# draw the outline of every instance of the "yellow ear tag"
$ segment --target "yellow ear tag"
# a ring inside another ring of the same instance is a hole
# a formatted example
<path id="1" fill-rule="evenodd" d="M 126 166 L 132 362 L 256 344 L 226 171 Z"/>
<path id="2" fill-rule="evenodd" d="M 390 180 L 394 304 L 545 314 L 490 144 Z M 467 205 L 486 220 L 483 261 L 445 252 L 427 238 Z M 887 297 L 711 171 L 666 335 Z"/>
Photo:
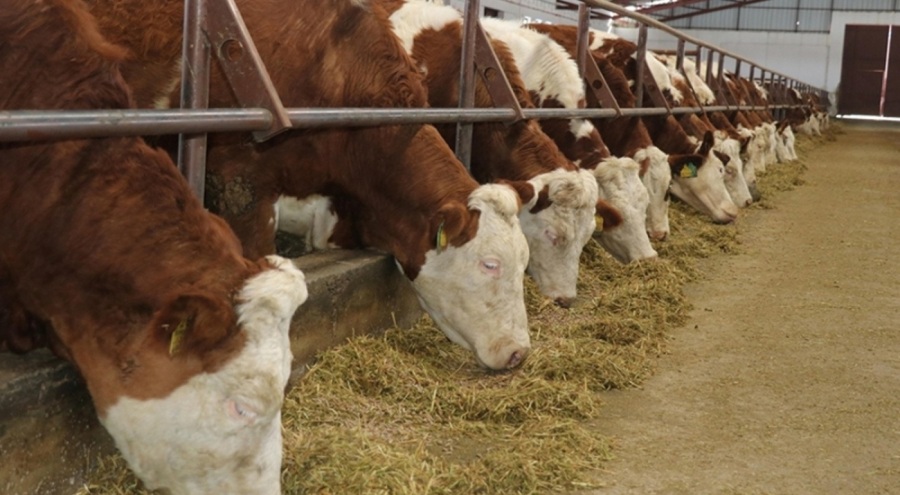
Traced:
<path id="1" fill-rule="evenodd" d="M 169 354 L 171 357 L 178 351 L 181 344 L 184 339 L 185 333 L 187 329 L 187 320 L 185 319 L 180 322 L 170 337 Z"/>
<path id="2" fill-rule="evenodd" d="M 681 178 L 693 178 L 697 177 L 697 166 L 693 163 L 688 163 L 684 165 L 679 174 Z"/>
<path id="3" fill-rule="evenodd" d="M 439 227 L 437 233 L 435 242 L 436 248 L 439 255 L 442 251 L 442 250 L 446 248 L 448 244 L 447 236 L 444 230 L 444 223 L 442 222 Z"/>
<path id="4" fill-rule="evenodd" d="M 602 231 L 604 226 L 604 220 L 602 216 L 598 215 L 595 214 L 595 230 L 600 231 Z"/>

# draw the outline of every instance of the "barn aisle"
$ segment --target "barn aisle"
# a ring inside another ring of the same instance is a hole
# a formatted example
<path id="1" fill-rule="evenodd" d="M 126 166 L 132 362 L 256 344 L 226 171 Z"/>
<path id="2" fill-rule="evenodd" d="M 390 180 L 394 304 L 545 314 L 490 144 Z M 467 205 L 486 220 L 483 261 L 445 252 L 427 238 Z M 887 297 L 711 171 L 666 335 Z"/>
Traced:
<path id="1" fill-rule="evenodd" d="M 900 126 L 844 121 L 845 133 L 802 154 L 808 166 L 804 185 L 775 199 L 776 209 L 754 211 L 740 219 L 741 254 L 721 256 L 702 262 L 709 278 L 686 288 L 694 306 L 688 326 L 674 331 L 669 353 L 660 358 L 658 373 L 640 389 L 603 394 L 605 408 L 599 427 L 615 440 L 617 458 L 606 466 L 607 485 L 596 494 L 900 494 Z"/>

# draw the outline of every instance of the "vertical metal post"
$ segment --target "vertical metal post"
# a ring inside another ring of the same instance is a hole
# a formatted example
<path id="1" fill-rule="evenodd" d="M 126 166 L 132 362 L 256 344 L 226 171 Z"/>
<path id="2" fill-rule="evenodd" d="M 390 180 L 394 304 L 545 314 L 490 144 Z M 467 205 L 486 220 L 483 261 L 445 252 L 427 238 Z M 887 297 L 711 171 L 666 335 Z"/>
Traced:
<path id="1" fill-rule="evenodd" d="M 705 75 L 705 79 L 708 85 L 712 85 L 712 69 L 714 58 L 714 52 L 708 48 L 707 55 L 707 61 Z"/>
<path id="2" fill-rule="evenodd" d="M 181 109 L 208 109 L 209 91 L 210 50 L 204 36 L 202 28 L 206 17 L 206 0 L 185 0 L 183 35 L 183 52 L 185 56 L 182 67 Z M 207 133 L 179 134 L 178 168 L 186 178 L 191 188 L 202 203 L 204 199 L 205 185 L 205 169 L 207 146 Z"/>
<path id="3" fill-rule="evenodd" d="M 480 7 L 480 0 L 467 0 L 464 12 L 463 38 L 461 52 L 459 90 L 459 108 L 473 108 L 475 100 L 475 71 L 474 67 L 476 26 L 478 22 Z M 456 154 L 466 169 L 470 171 L 471 154 L 473 135 L 473 123 L 457 123 L 455 148 Z"/>
<path id="4" fill-rule="evenodd" d="M 642 24 L 639 29 L 636 58 L 637 68 L 637 72 L 635 82 L 635 108 L 643 108 L 643 98 L 644 90 L 643 86 L 646 55 L 647 33 L 647 26 Z"/>
<path id="5" fill-rule="evenodd" d="M 679 38 L 677 43 L 676 60 L 676 70 L 680 73 L 684 73 L 684 63 L 685 41 Z"/>
<path id="6" fill-rule="evenodd" d="M 584 77 L 590 41 L 590 33 L 589 29 L 590 25 L 589 19 L 590 11 L 588 6 L 583 3 L 579 3 L 576 48 L 576 61 L 580 74 Z"/>

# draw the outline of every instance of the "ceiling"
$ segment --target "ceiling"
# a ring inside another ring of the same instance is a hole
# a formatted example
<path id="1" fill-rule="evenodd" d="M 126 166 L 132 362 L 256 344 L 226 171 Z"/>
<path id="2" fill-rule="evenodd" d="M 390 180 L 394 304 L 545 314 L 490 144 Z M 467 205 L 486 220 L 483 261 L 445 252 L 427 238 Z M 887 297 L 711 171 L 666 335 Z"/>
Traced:
<path id="1" fill-rule="evenodd" d="M 768 0 L 675 0 L 662 4 L 652 5 L 650 0 L 609 0 L 613 3 L 625 6 L 635 6 L 635 12 L 640 13 L 664 22 L 687 18 L 712 12 L 731 9 L 762 2 Z M 599 19 L 607 19 L 617 17 L 613 13 L 599 9 L 592 9 L 592 18 Z M 578 2 L 570 0 L 556 0 L 556 7 L 562 9 L 577 9 Z M 676 6 L 680 8 L 678 15 L 673 15 L 673 10 Z"/>

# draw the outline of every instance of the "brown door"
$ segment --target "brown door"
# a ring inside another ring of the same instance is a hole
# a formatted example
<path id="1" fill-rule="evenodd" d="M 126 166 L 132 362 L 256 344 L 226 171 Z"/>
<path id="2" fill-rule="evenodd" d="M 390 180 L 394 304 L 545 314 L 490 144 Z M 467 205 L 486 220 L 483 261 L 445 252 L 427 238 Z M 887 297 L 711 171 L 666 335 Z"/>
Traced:
<path id="1" fill-rule="evenodd" d="M 881 115 L 881 100 L 888 46 L 889 26 L 875 26 L 847 25 L 845 34 L 839 102 L 839 112 L 844 114 Z"/>
<path id="2" fill-rule="evenodd" d="M 887 76 L 884 87 L 884 97 L 883 116 L 888 117 L 900 117 L 900 26 L 892 26 L 889 32 L 889 48 L 888 53 Z"/>

